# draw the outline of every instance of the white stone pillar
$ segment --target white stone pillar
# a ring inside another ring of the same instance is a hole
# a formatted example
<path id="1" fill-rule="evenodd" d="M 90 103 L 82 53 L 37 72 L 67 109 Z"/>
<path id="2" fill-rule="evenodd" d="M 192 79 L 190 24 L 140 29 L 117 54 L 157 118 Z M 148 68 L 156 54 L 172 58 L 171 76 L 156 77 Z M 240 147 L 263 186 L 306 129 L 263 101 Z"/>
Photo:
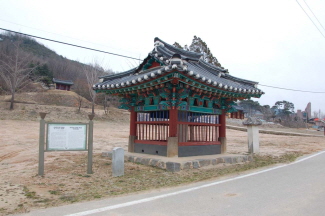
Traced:
<path id="1" fill-rule="evenodd" d="M 259 153 L 259 132 L 258 125 L 261 125 L 262 123 L 259 119 L 252 117 L 250 117 L 245 121 L 242 123 L 247 126 L 248 140 L 248 152 L 251 153 Z"/>
<path id="2" fill-rule="evenodd" d="M 113 177 L 123 176 L 124 174 L 124 149 L 119 147 L 115 147 L 113 150 L 112 155 L 112 171 Z"/>
<path id="3" fill-rule="evenodd" d="M 258 126 L 253 125 L 249 125 L 247 126 L 248 138 L 248 152 L 251 153 L 259 153 L 259 130 Z"/>

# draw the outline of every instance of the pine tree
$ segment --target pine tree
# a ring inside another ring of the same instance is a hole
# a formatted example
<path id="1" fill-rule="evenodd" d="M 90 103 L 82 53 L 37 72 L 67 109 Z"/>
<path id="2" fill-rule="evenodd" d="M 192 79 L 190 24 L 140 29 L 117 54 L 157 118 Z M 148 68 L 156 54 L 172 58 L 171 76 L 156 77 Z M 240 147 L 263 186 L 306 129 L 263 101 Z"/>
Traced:
<path id="1" fill-rule="evenodd" d="M 172 45 L 175 46 L 176 48 L 183 49 L 183 47 L 177 42 L 176 42 Z"/>
<path id="2" fill-rule="evenodd" d="M 221 67 L 221 65 L 218 61 L 216 57 L 214 57 L 207 45 L 200 37 L 194 36 L 194 37 L 190 46 L 185 45 L 183 49 L 179 43 L 176 42 L 173 44 L 175 47 L 180 48 L 185 50 L 199 53 L 203 54 L 203 57 L 204 61 L 216 66 Z"/>

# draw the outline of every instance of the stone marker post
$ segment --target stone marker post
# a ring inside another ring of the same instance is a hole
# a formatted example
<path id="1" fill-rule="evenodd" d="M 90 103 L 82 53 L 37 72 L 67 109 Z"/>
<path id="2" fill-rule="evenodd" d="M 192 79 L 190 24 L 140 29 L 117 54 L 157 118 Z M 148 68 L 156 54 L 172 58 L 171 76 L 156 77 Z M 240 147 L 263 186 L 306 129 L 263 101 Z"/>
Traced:
<path id="1" fill-rule="evenodd" d="M 113 150 L 112 155 L 112 171 L 113 177 L 123 176 L 124 174 L 124 149 L 119 147 L 115 147 Z"/>
<path id="2" fill-rule="evenodd" d="M 87 170 L 87 174 L 92 174 L 93 172 L 92 173 L 93 156 L 93 121 L 94 115 L 92 114 L 90 115 L 88 115 L 90 121 L 89 122 L 88 140 L 88 159 Z"/>
<path id="3" fill-rule="evenodd" d="M 248 138 L 248 152 L 251 153 L 259 153 L 259 132 L 258 125 L 261 125 L 262 123 L 258 118 L 252 117 L 248 117 L 248 119 L 242 123 L 247 126 Z"/>
<path id="4" fill-rule="evenodd" d="M 47 113 L 40 112 L 39 114 L 41 118 L 40 123 L 39 143 L 39 159 L 38 174 L 39 176 L 43 176 L 44 174 L 44 152 L 45 134 L 45 120 L 44 120 Z"/>

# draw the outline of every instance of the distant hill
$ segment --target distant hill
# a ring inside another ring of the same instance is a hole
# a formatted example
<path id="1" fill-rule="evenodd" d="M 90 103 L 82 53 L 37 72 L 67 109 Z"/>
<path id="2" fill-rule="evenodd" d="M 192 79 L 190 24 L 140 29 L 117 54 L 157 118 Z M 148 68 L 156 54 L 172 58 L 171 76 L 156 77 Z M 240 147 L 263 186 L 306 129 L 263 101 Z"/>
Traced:
<path id="1" fill-rule="evenodd" d="M 69 80 L 74 81 L 76 87 L 79 83 L 78 89 L 82 84 L 83 86 L 87 83 L 86 78 L 84 71 L 86 65 L 80 62 L 68 59 L 58 54 L 52 50 L 41 44 L 31 37 L 23 36 L 19 34 L 7 33 L 1 33 L 0 38 L 1 38 L 0 43 L 5 43 L 12 44 L 12 49 L 14 49 L 14 46 L 12 42 L 21 41 L 21 46 L 22 50 L 30 54 L 33 60 L 30 64 L 36 67 L 36 68 L 30 78 L 33 81 L 41 81 L 47 85 L 51 84 L 53 78 L 64 80 Z M 96 64 L 95 70 L 99 70 L 103 75 L 113 73 L 111 70 L 106 70 Z M 0 79 L 0 94 L 5 92 L 6 87 Z M 89 98 L 86 94 L 87 91 L 82 91 L 85 92 L 84 97 Z"/>
<path id="2" fill-rule="evenodd" d="M 41 44 L 34 39 L 30 37 L 24 36 L 17 34 L 7 33 L 5 34 L 0 34 L 1 41 L 0 42 L 1 43 L 8 41 L 16 41 L 21 40 L 22 42 L 21 46 L 23 50 L 29 53 L 34 56 L 37 60 L 32 64 L 38 64 L 40 69 L 46 70 L 45 74 L 46 73 L 52 78 L 54 77 L 58 79 L 69 80 L 75 81 L 78 79 L 85 79 L 84 73 L 83 75 L 82 69 L 86 65 L 80 62 L 68 59 L 58 54 L 52 50 Z M 114 73 L 111 71 L 105 71 L 102 69 L 104 73 Z"/>
<path id="3" fill-rule="evenodd" d="M 41 58 L 54 58 L 60 56 L 50 49 L 39 43 L 37 41 L 30 37 L 18 35 L 19 34 L 0 34 L 0 39 L 1 37 L 3 41 L 9 40 L 14 41 L 22 40 L 22 46 L 25 51 L 30 52 L 37 56 Z"/>

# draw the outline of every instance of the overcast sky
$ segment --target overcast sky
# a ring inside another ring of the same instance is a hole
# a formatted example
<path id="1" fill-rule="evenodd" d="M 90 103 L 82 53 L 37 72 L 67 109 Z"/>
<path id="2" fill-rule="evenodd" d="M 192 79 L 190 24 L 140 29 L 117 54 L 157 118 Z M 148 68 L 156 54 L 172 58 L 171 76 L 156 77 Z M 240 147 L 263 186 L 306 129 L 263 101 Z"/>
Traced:
<path id="1" fill-rule="evenodd" d="M 305 1 L 325 28 L 325 1 L 319 0 L 297 0 L 309 14 L 323 34 L 319 32 L 300 7 L 296 0 L 244 0 L 178 1 L 173 0 L 155 1 L 122 1 L 107 1 L 43 0 L 0 0 L 0 27 L 24 33 L 53 39 L 138 58 L 144 59 L 153 48 L 154 44 L 154 38 L 158 37 L 168 43 L 172 44 L 176 41 L 182 45 L 190 44 L 194 35 L 202 38 L 207 44 L 222 66 L 228 69 L 231 75 L 242 78 L 255 81 L 265 85 L 294 89 L 321 92 L 325 92 L 325 31 L 308 9 Z M 124 71 L 138 65 L 137 61 L 67 46 L 45 41 L 37 40 L 64 57 L 88 63 L 95 59 L 115 71 Z M 266 93 L 258 101 L 263 105 L 274 105 L 275 101 L 286 100 L 294 103 L 296 109 L 304 109 L 309 101 L 312 105 L 312 111 L 320 110 L 325 113 L 325 94 L 315 94 L 282 90 L 261 86 L 258 87 Z"/>

